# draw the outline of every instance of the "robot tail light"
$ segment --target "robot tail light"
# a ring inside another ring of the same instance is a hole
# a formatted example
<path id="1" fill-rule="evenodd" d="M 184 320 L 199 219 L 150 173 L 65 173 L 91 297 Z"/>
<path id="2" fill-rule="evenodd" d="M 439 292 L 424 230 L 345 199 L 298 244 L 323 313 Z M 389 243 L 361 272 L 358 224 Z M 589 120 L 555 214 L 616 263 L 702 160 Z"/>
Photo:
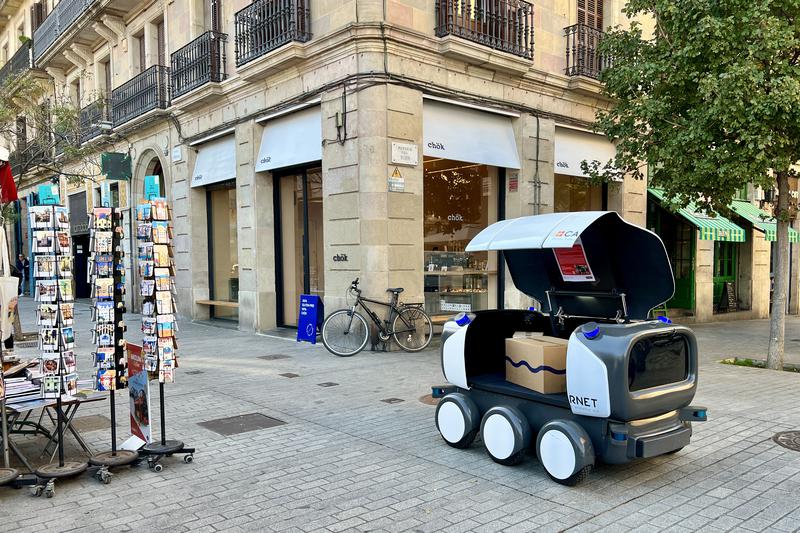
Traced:
<path id="1" fill-rule="evenodd" d="M 581 330 L 585 338 L 591 340 L 595 339 L 599 336 L 601 331 L 599 325 L 594 322 L 590 322 L 581 326 Z"/>

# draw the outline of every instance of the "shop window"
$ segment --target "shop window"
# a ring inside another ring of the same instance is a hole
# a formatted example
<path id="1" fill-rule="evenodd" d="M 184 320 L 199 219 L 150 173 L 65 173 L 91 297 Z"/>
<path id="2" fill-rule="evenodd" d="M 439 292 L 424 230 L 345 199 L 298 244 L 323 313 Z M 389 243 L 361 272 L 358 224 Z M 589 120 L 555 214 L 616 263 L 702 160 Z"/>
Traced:
<path id="1" fill-rule="evenodd" d="M 238 302 L 239 280 L 236 190 L 234 181 L 207 188 L 209 275 L 210 300 L 221 302 Z M 238 320 L 238 307 L 216 305 L 212 307 L 213 318 Z"/>
<path id="2" fill-rule="evenodd" d="M 555 186 L 554 195 L 554 212 L 594 211 L 603 210 L 603 188 L 599 185 L 592 185 L 588 178 L 556 174 L 554 182 Z"/>
<path id="3" fill-rule="evenodd" d="M 424 165 L 424 237 L 425 309 L 430 315 L 452 315 L 462 311 L 473 311 L 494 308 L 497 301 L 497 253 L 468 253 L 464 251 L 468 242 L 483 229 L 498 219 L 498 168 L 443 159 L 426 158 Z"/>
<path id="4" fill-rule="evenodd" d="M 736 264 L 738 244 L 734 242 L 727 242 L 715 241 L 715 250 L 714 277 L 721 278 L 734 278 L 736 274 Z"/>

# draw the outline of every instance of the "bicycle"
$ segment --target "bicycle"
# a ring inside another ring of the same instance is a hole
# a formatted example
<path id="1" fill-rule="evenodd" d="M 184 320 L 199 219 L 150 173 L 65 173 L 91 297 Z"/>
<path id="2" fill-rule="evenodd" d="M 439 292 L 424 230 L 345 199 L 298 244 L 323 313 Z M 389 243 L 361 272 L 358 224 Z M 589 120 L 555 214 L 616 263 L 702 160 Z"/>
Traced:
<path id="1" fill-rule="evenodd" d="M 348 290 L 348 295 L 354 295 L 356 299 L 351 307 L 338 310 L 329 315 L 322 325 L 321 334 L 323 345 L 332 353 L 341 357 L 349 357 L 363 350 L 369 339 L 369 329 L 367 321 L 357 310 L 360 306 L 378 328 L 378 336 L 382 342 L 386 342 L 393 338 L 400 348 L 408 352 L 418 352 L 426 348 L 432 340 L 433 330 L 431 319 L 424 311 L 421 304 L 404 304 L 398 302 L 399 294 L 403 292 L 404 288 L 391 288 L 386 291 L 393 294 L 389 303 L 360 296 L 362 291 L 358 287 L 359 280 L 357 277 L 351 284 Z M 381 305 L 389 308 L 389 318 L 382 321 L 378 315 L 367 306 L 365 302 Z"/>

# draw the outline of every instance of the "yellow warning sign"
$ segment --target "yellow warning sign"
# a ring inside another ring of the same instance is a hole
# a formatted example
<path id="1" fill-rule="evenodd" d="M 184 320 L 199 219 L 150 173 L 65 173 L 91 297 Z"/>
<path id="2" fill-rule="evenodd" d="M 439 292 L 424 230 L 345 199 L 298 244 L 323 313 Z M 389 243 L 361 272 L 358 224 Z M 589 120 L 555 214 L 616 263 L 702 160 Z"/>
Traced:
<path id="1" fill-rule="evenodd" d="M 402 178 L 402 176 L 400 172 L 398 167 L 395 167 L 394 170 L 391 175 L 391 178 Z"/>

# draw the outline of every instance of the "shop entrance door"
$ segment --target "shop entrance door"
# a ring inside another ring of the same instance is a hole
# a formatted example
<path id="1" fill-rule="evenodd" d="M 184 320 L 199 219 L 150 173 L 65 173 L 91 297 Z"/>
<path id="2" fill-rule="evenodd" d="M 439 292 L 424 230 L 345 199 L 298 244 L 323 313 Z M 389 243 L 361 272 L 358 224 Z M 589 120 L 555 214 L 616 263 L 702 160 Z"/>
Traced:
<path id="1" fill-rule="evenodd" d="M 738 272 L 738 259 L 739 243 L 733 242 L 716 241 L 714 249 L 713 301 L 716 307 L 723 296 L 724 283 L 733 283 L 735 291 Z"/>
<path id="2" fill-rule="evenodd" d="M 280 267 L 278 317 L 280 326 L 297 326 L 300 294 L 311 294 L 324 297 L 324 258 L 322 173 L 320 168 L 311 168 L 276 176 L 276 215 L 279 219 L 278 241 L 275 245 L 279 247 Z"/>

